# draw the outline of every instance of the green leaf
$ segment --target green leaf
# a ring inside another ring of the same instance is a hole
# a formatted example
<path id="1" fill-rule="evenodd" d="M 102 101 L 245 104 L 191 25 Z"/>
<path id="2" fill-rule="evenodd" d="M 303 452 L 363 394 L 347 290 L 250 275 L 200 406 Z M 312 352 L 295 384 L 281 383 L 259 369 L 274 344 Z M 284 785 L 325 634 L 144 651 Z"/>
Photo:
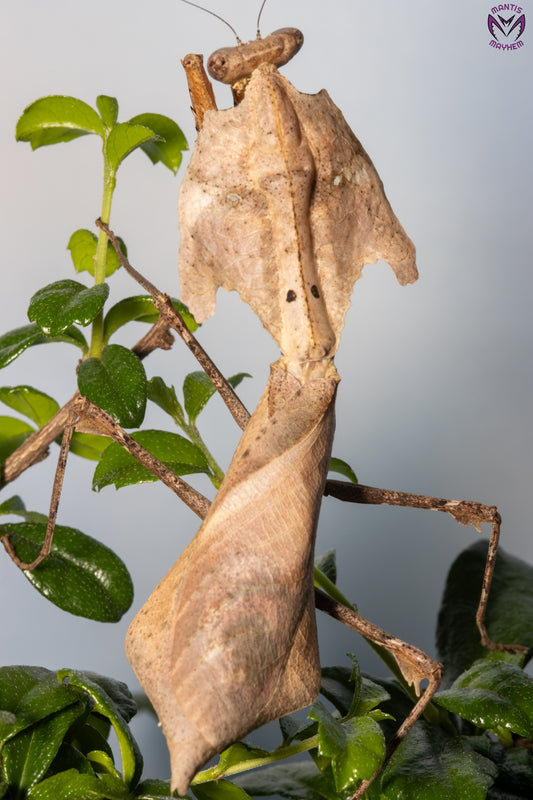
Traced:
<path id="1" fill-rule="evenodd" d="M 27 107 L 18 121 L 16 128 L 16 141 L 29 141 L 33 149 L 46 145 L 65 142 L 86 134 L 93 133 L 105 137 L 105 126 L 96 111 L 86 103 L 73 97 L 55 95 L 39 99 Z"/>
<path id="2" fill-rule="evenodd" d="M 93 277 L 95 274 L 95 263 L 98 238 L 93 232 L 85 229 L 79 229 L 72 234 L 66 249 L 69 249 L 76 272 L 88 271 Z M 108 239 L 107 246 L 105 276 L 108 277 L 114 273 L 121 266 L 114 248 Z M 125 244 L 122 239 L 117 238 L 125 255 L 127 255 L 127 249 Z"/>
<path id="3" fill-rule="evenodd" d="M 196 371 L 188 374 L 185 378 L 183 385 L 184 405 L 191 424 L 195 422 L 197 417 L 215 391 L 215 387 L 209 377 L 202 371 Z"/>
<path id="4" fill-rule="evenodd" d="M 266 796 L 273 795 L 298 800 L 339 800 L 339 795 L 332 780 L 327 775 L 320 772 L 313 762 L 296 762 L 289 764 L 276 764 L 263 769 L 243 774 L 234 779 L 235 783 L 246 791 L 252 796 Z"/>
<path id="5" fill-rule="evenodd" d="M 130 607 L 133 597 L 133 589 L 130 576 L 124 564 L 111 550 L 101 543 L 75 529 L 63 526 L 56 526 L 51 553 L 35 570 L 24 570 L 25 576 L 36 589 L 54 604 L 70 613 L 99 621 L 117 622 Z M 31 562 L 38 554 L 44 539 L 47 524 L 34 522 L 6 523 L 0 525 L 0 535 L 8 534 L 18 556 L 25 562 Z"/>
<path id="6" fill-rule="evenodd" d="M 249 800 L 249 795 L 243 789 L 231 782 L 223 779 L 215 781 L 210 781 L 205 783 L 193 785 L 191 788 L 194 795 L 198 800 Z"/>
<path id="7" fill-rule="evenodd" d="M 184 406 L 189 418 L 190 423 L 194 424 L 198 416 L 216 390 L 210 378 L 202 371 L 197 371 L 191 373 L 186 376 L 183 384 Z M 252 377 L 247 373 L 239 373 L 227 379 L 231 386 L 234 388 L 246 377 Z"/>
<path id="8" fill-rule="evenodd" d="M 76 345 L 85 353 L 88 351 L 88 345 L 81 331 L 73 326 L 70 327 L 57 336 L 45 336 L 37 324 L 31 322 L 31 324 L 15 329 L 7 333 L 0 337 L 0 368 L 3 368 L 13 361 L 29 347 L 33 345 L 49 343 L 50 342 L 63 342 Z"/>
<path id="9" fill-rule="evenodd" d="M 0 463 L 2 463 L 34 432 L 34 428 L 30 426 L 25 422 L 16 418 L 5 416 L 0 416 Z"/>
<path id="10" fill-rule="evenodd" d="M 0 668 L 0 693 L 2 697 L 1 704 L 3 708 L 15 713 L 15 721 L 10 725 L 3 728 L 0 740 L 0 745 L 11 739 L 22 731 L 49 717 L 54 716 L 69 707 L 79 703 L 83 696 L 77 689 L 60 686 L 53 672 L 46 670 L 39 674 L 23 672 L 21 681 L 20 671 L 29 669 L 26 667 L 10 667 Z M 9 683 L 10 679 L 15 681 L 14 691 Z"/>
<path id="11" fill-rule="evenodd" d="M 337 473 L 342 475 L 352 482 L 352 483 L 357 484 L 358 482 L 357 476 L 349 464 L 341 459 L 335 457 L 331 457 L 328 471 Z"/>
<path id="12" fill-rule="evenodd" d="M 336 584 L 337 578 L 336 557 L 336 553 L 335 549 L 330 549 L 321 555 L 315 558 L 314 565 L 328 578 L 331 583 Z"/>
<path id="13" fill-rule="evenodd" d="M 141 147 L 155 165 L 160 161 L 176 175 L 182 159 L 182 151 L 187 150 L 188 146 L 184 134 L 173 120 L 165 116 L 157 114 L 145 113 L 136 116 L 129 120 L 130 124 L 136 124 L 145 126 L 161 137 L 157 140 L 148 142 Z"/>
<path id="14" fill-rule="evenodd" d="M 156 376 L 148 381 L 148 399 L 153 402 L 173 418 L 176 423 L 182 427 L 185 423 L 184 412 L 182 407 L 177 398 L 175 390 L 173 386 L 167 386 L 161 377 Z"/>
<path id="15" fill-rule="evenodd" d="M 112 441 L 109 437 L 95 434 L 88 434 L 73 432 L 70 448 L 71 452 L 79 456 L 90 460 L 99 461 L 103 453 Z"/>
<path id="16" fill-rule="evenodd" d="M 2 777 L 10 784 L 16 786 L 21 790 L 27 789 L 35 784 L 44 776 L 57 753 L 64 737 L 75 722 L 85 713 L 86 706 L 83 700 L 79 700 L 75 704 L 71 704 L 66 708 L 37 722 L 24 730 L 6 742 L 2 749 Z"/>
<path id="17" fill-rule="evenodd" d="M 16 495 L 7 499 L 0 504 L 0 515 L 16 514 L 21 512 L 25 512 L 25 505 L 20 496 Z"/>
<path id="18" fill-rule="evenodd" d="M 102 308 L 109 293 L 109 288 L 105 283 L 88 288 L 77 282 L 69 279 L 65 279 L 48 285 L 34 294 L 31 299 L 28 311 L 29 320 L 36 322 L 44 333 L 53 336 L 61 333 L 74 323 L 86 326 L 93 320 Z"/>
<path id="19" fill-rule="evenodd" d="M 164 800 L 172 796 L 170 790 L 169 782 L 155 779 L 146 779 L 137 786 L 134 793 L 135 800 Z"/>
<path id="20" fill-rule="evenodd" d="M 79 347 L 84 355 L 88 352 L 89 348 L 86 340 L 81 331 L 74 326 L 70 326 L 63 332 L 55 336 L 43 336 L 34 344 L 42 344 L 55 342 L 71 344 Z"/>
<path id="21" fill-rule="evenodd" d="M 530 800 L 533 783 L 533 755 L 530 748 L 524 747 L 507 748 L 498 743 L 490 742 L 490 750 L 486 753 L 497 766 L 498 772 L 496 779 L 487 796 L 487 800 Z M 486 747 L 479 752 L 485 756 Z M 470 737 L 469 742 L 475 742 L 474 737 Z M 483 739 L 478 737 L 478 741 Z"/>
<path id="22" fill-rule="evenodd" d="M 27 800 L 129 800 L 130 794 L 128 787 L 121 781 L 114 776 L 104 775 L 98 777 L 79 773 L 74 768 L 47 778 L 36 785 L 27 793 Z"/>
<path id="23" fill-rule="evenodd" d="M 105 317 L 104 324 L 104 338 L 106 343 L 116 330 L 131 321 L 143 322 L 153 324 L 160 315 L 153 302 L 150 295 L 127 297 L 111 307 Z M 193 332 L 199 327 L 185 305 L 178 300 L 172 299 L 173 306 L 181 315 L 188 329 Z"/>
<path id="24" fill-rule="evenodd" d="M 9 407 L 27 417 L 41 427 L 52 418 L 59 409 L 59 404 L 52 398 L 46 394 L 32 387 L 23 385 L 12 387 L 0 387 L 0 401 Z"/>
<path id="25" fill-rule="evenodd" d="M 145 430 L 135 434 L 131 437 L 144 447 L 176 474 L 181 475 L 202 472 L 209 472 L 208 464 L 204 455 L 196 445 L 178 434 L 155 430 Z M 93 489 L 99 490 L 105 486 L 113 484 L 118 489 L 128 485 L 159 480 L 159 479 L 118 444 L 113 442 L 105 451 L 100 462 L 96 468 L 93 479 Z"/>
<path id="26" fill-rule="evenodd" d="M 238 764 L 264 757 L 268 755 L 267 751 L 249 746 L 244 742 L 236 742 L 221 753 L 218 766 L 222 775 L 228 768 Z"/>
<path id="27" fill-rule="evenodd" d="M 488 787 L 492 784 L 496 771 L 492 762 L 472 750 L 463 736 L 450 737 L 439 727 L 420 721 L 409 733 L 393 755 L 381 778 L 382 796 L 390 800 L 485 800 Z"/>
<path id="28" fill-rule="evenodd" d="M 65 669 L 59 671 L 57 675 L 59 681 L 63 682 L 68 679 L 69 684 L 79 687 L 90 696 L 94 703 L 94 711 L 104 716 L 110 720 L 118 740 L 122 761 L 123 779 L 127 786 L 133 788 L 138 782 L 142 773 L 143 761 L 137 744 L 121 711 L 121 706 L 116 702 L 115 687 L 111 695 L 107 690 L 106 684 L 102 685 L 102 680 L 98 681 L 89 673 L 75 670 Z M 120 687 L 126 687 L 122 683 Z"/>
<path id="29" fill-rule="evenodd" d="M 119 104 L 115 97 L 104 95 L 99 95 L 96 99 L 96 105 L 104 123 L 108 130 L 112 129 L 116 123 L 118 115 Z"/>
<path id="30" fill-rule="evenodd" d="M 476 660 L 485 656 L 488 651 L 481 645 L 480 636 L 475 621 L 484 571 L 488 543 L 479 540 L 461 553 L 451 567 L 448 575 L 439 613 L 437 629 L 437 644 L 439 660 L 443 661 L 445 668 L 443 686 L 448 685 Z M 498 552 L 487 612 L 486 624 L 489 635 L 496 643 L 521 644 L 533 649 L 533 567 L 517 558 L 506 553 L 500 548 Z"/>
<path id="31" fill-rule="evenodd" d="M 36 324 L 32 324 L 23 326 L 8 332 L 0 337 L 0 368 L 5 367 L 14 360 L 31 345 L 35 344 L 38 340 L 42 340 L 42 332 Z"/>
<path id="32" fill-rule="evenodd" d="M 119 123 L 110 131 L 105 147 L 108 160 L 113 169 L 116 170 L 120 164 L 131 152 L 147 142 L 154 140 L 159 140 L 160 138 L 155 132 L 146 126 L 127 123 Z"/>
<path id="33" fill-rule="evenodd" d="M 439 693 L 433 698 L 436 703 L 466 719 L 481 728 L 489 730 L 502 738 L 509 731 L 533 740 L 533 679 L 518 666 L 501 661 L 480 660 L 455 680 L 450 688 Z"/>
<path id="34" fill-rule="evenodd" d="M 78 386 L 81 393 L 106 411 L 123 427 L 137 427 L 142 423 L 146 409 L 147 389 L 146 375 L 141 361 L 131 350 L 119 345 L 108 345 L 103 351 L 100 358 L 90 358 L 81 362 L 78 372 Z"/>
<path id="35" fill-rule="evenodd" d="M 368 717 L 354 717 L 343 723 L 339 722 L 320 702 L 316 702 L 309 713 L 309 717 L 318 721 L 319 754 L 330 761 L 337 790 L 341 792 L 353 787 L 357 781 L 370 778 L 382 762 L 385 754 L 385 743 L 383 734 L 377 723 Z"/>

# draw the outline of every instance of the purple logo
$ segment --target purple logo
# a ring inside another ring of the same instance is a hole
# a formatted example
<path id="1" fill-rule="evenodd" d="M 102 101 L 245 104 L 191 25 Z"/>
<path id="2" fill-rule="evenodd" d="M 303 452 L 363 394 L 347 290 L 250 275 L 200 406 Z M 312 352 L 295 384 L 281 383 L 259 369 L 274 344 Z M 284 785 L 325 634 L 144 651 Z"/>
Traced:
<path id="1" fill-rule="evenodd" d="M 521 7 L 513 3 L 503 3 L 491 8 L 487 21 L 489 31 L 492 37 L 489 41 L 489 45 L 495 49 L 508 51 L 519 49 L 525 45 L 521 38 L 524 31 L 526 23 L 525 16 Z"/>

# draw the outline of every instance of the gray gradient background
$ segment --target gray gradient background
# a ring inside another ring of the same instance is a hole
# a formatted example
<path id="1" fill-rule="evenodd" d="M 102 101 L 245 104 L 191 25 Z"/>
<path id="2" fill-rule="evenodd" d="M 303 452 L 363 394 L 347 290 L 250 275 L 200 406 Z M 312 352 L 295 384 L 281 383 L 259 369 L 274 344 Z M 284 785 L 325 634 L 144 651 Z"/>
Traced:
<path id="1" fill-rule="evenodd" d="M 490 3 L 334 0 L 329 3 L 269 0 L 262 22 L 263 32 L 292 24 L 304 29 L 303 51 L 283 71 L 301 91 L 314 92 L 326 87 L 376 164 L 394 209 L 417 246 L 420 281 L 401 289 L 385 264 L 367 267 L 355 291 L 336 363 L 341 376 L 335 454 L 351 462 L 362 482 L 378 486 L 497 504 L 504 516 L 503 547 L 533 562 L 530 509 L 533 452 L 531 432 L 531 335 L 532 133 L 533 15 L 529 16 L 522 50 L 504 53 L 490 48 L 486 21 Z M 0 115 L 2 286 L 2 331 L 24 324 L 28 297 L 38 287 L 60 277 L 74 277 L 66 245 L 73 229 L 89 226 L 98 214 L 101 173 L 99 142 L 93 137 L 35 151 L 14 141 L 14 125 L 23 108 L 38 97 L 52 93 L 72 94 L 92 103 L 99 92 L 118 96 L 121 120 L 148 110 L 175 117 L 193 143 L 194 131 L 180 58 L 187 52 L 205 52 L 233 42 L 230 32 L 214 19 L 174 0 L 93 0 L 92 4 L 62 0 L 2 0 L 0 7 L 0 54 L 3 88 Z M 119 625 L 103 625 L 67 616 L 35 593 L 5 556 L 0 558 L 1 662 L 90 668 L 136 684 L 121 646 L 128 622 L 198 527 L 197 519 L 162 486 L 151 485 L 93 494 L 89 487 L 93 464 L 72 457 L 59 522 L 78 526 L 113 547 L 128 564 L 137 587 L 134 608 Z M 347 506 L 329 498 L 323 502 L 317 549 L 337 548 L 340 585 L 369 619 L 434 654 L 434 624 L 446 571 L 457 553 L 477 537 L 442 514 L 409 510 Z M 136 152 L 120 170 L 111 224 L 127 241 L 132 262 L 165 291 L 177 292 L 177 179 Z M 276 347 L 248 308 L 234 296 L 219 295 L 219 313 L 200 330 L 201 341 L 227 375 L 245 369 L 255 376 L 242 387 L 242 398 L 251 410 L 261 394 Z M 76 352 L 65 345 L 32 349 L 2 373 L 2 384 L 32 383 L 63 402 L 72 394 Z M 357 652 L 365 669 L 383 671 L 362 640 L 332 621 L 320 620 L 322 661 L 326 664 L 343 663 L 347 649 Z M 225 466 L 240 434 L 217 398 L 201 419 L 203 433 Z M 46 511 L 54 467 L 51 461 L 37 466 L 1 495 L 21 494 L 30 508 Z M 165 748 L 149 717 L 140 715 L 136 730 L 147 756 L 147 775 L 169 775 Z M 183 375 L 197 366 L 179 344 L 171 354 L 154 354 L 146 364 L 149 375 L 162 374 L 179 386 Z M 256 2 L 213 1 L 208 4 L 235 24 L 244 39 L 254 37 Z M 139 291 L 129 278 L 120 274 L 112 279 L 112 299 Z M 165 419 L 150 411 L 149 424 L 167 424 Z M 225 89 L 218 93 L 220 106 L 230 103 Z M 139 327 L 127 344 L 142 335 Z"/>

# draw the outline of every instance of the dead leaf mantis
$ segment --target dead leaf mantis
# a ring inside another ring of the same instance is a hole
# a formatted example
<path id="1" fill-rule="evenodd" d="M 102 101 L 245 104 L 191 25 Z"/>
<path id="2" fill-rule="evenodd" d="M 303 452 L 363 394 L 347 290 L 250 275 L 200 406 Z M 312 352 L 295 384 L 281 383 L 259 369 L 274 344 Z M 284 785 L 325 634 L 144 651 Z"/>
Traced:
<path id="1" fill-rule="evenodd" d="M 128 633 L 127 654 L 159 715 L 171 754 L 172 786 L 183 794 L 197 769 L 217 752 L 252 729 L 312 702 L 318 693 L 320 676 L 314 612 L 312 557 L 321 496 L 325 486 L 334 426 L 334 402 L 338 378 L 333 361 L 353 285 L 364 265 L 382 258 L 391 265 L 401 285 L 417 280 L 413 246 L 390 208 L 374 166 L 325 91 L 313 96 L 301 94 L 276 70 L 297 52 L 304 39 L 299 31 L 288 27 L 257 41 L 217 51 L 208 60 L 210 75 L 231 85 L 239 106 L 218 112 L 199 57 L 187 56 L 185 63 L 199 135 L 179 198 L 181 296 L 199 322 L 213 314 L 217 287 L 238 291 L 277 342 L 283 355 L 272 367 L 268 387 L 245 430 L 221 488 L 198 533 L 136 617 Z M 317 604 L 392 651 L 407 681 L 418 687 L 424 677 L 430 681 L 425 693 L 389 745 L 388 756 L 428 704 L 440 681 L 440 664 L 319 595 Z M 479 519 L 465 508 L 449 502 L 444 509 L 463 522 Z M 371 780 L 360 785 L 353 798 L 362 797 Z"/>

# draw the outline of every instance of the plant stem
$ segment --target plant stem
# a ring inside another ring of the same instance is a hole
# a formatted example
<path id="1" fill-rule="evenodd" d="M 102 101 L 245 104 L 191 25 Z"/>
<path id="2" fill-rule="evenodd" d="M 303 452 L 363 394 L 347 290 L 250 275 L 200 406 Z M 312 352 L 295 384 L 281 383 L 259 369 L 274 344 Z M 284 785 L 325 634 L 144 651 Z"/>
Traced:
<path id="1" fill-rule="evenodd" d="M 102 204 L 100 217 L 105 224 L 109 225 L 113 194 L 116 183 L 116 169 L 110 166 L 106 154 L 106 142 L 104 142 L 104 175 Z M 108 239 L 106 233 L 100 228 L 97 245 L 95 263 L 94 285 L 105 283 Z M 89 357 L 100 357 L 104 344 L 103 327 L 103 310 L 93 319 Z"/>
<path id="2" fill-rule="evenodd" d="M 183 423 L 182 428 L 187 434 L 193 443 L 201 450 L 205 457 L 213 474 L 209 476 L 216 489 L 219 489 L 224 477 L 224 472 L 210 452 L 202 438 L 196 426 L 191 423 L 189 424 Z"/>
<path id="3" fill-rule="evenodd" d="M 196 774 L 191 783 L 193 785 L 206 782 L 260 767 L 265 766 L 301 753 L 306 752 L 318 746 L 318 733 L 308 739 L 285 747 L 281 747 L 263 757 L 254 758 L 237 763 L 221 769 L 220 764 L 216 766 L 202 771 Z"/>

